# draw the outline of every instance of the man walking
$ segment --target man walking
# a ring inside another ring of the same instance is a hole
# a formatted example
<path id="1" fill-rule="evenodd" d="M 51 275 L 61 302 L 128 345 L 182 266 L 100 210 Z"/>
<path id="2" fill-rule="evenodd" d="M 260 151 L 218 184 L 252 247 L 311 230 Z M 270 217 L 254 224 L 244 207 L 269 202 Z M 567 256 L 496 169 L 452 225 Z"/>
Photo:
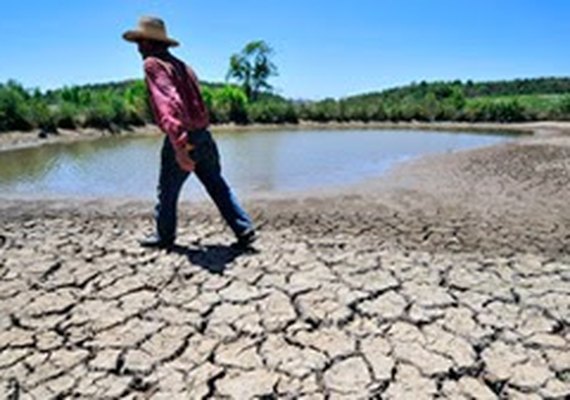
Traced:
<path id="1" fill-rule="evenodd" d="M 144 61 L 145 78 L 156 123 L 166 135 L 161 152 L 161 162 L 158 189 L 158 202 L 155 208 L 156 233 L 140 242 L 144 247 L 169 248 L 174 244 L 176 233 L 178 197 L 183 184 L 191 172 L 194 172 L 204 186 L 225 220 L 237 237 L 237 246 L 249 247 L 257 237 L 250 218 L 240 205 L 222 175 L 218 148 L 208 129 L 209 123 L 209 116 L 201 96 L 197 77 L 192 69 L 169 52 L 169 48 L 177 46 L 178 42 L 168 37 L 164 22 L 160 19 L 152 17 L 142 17 L 136 30 L 124 32 L 123 39 L 136 43 Z"/>

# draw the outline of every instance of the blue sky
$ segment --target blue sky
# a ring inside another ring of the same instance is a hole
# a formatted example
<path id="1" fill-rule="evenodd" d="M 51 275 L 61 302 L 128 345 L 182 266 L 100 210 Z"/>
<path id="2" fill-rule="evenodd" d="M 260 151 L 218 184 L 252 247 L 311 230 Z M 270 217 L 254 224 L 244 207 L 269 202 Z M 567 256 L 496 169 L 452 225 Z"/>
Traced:
<path id="1" fill-rule="evenodd" d="M 203 80 L 219 81 L 224 79 L 230 55 L 250 40 L 264 39 L 276 49 L 275 60 L 281 75 L 273 81 L 279 92 L 288 97 L 317 99 L 373 91 L 423 80 L 459 79 L 488 80 L 526 77 L 570 75 L 570 53 L 567 48 L 570 35 L 570 0 L 223 0 L 99 0 L 95 1 L 63 0 L 7 0 L 0 3 L 2 51 L 0 66 L 0 83 L 12 77 L 27 87 L 53 88 L 65 85 L 113 81 L 142 76 L 140 61 L 134 47 L 121 40 L 121 32 L 135 26 L 140 15 L 159 15 L 166 20 L 171 35 L 183 43 L 174 53 L 189 61 Z"/>

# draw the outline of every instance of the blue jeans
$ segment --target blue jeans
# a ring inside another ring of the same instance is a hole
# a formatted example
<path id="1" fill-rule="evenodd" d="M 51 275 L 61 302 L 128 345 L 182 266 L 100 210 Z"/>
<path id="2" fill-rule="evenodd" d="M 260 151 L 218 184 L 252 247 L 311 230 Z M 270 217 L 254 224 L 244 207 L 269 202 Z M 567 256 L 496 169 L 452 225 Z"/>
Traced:
<path id="1" fill-rule="evenodd" d="M 236 198 L 221 173 L 221 169 L 219 152 L 216 144 L 208 130 L 203 130 L 188 133 L 189 143 L 195 146 L 189 155 L 196 164 L 194 172 L 216 205 L 222 216 L 237 237 L 254 228 L 251 219 L 239 204 Z M 182 186 L 190 174 L 179 167 L 176 161 L 173 147 L 168 137 L 165 137 L 161 153 L 161 163 L 158 190 L 158 202 L 155 208 L 155 216 L 157 227 L 157 234 L 162 241 L 174 241 L 176 236 L 177 216 L 177 203 Z"/>

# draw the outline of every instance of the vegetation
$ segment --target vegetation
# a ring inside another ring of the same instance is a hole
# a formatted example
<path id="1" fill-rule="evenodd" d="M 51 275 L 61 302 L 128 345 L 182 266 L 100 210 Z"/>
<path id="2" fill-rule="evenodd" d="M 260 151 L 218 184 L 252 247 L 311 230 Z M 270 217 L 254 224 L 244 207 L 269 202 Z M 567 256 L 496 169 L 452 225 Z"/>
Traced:
<path id="1" fill-rule="evenodd" d="M 345 110 L 355 110 L 361 115 L 359 119 L 364 120 L 368 117 L 374 120 L 409 121 L 413 120 L 424 121 L 508 122 L 520 122 L 551 119 L 555 120 L 570 119 L 570 116 L 564 106 L 570 95 L 570 78 L 539 78 L 519 80 L 475 83 L 468 81 L 464 83 L 460 81 L 428 83 L 424 82 L 381 92 L 352 97 L 341 101 Z"/>
<path id="2" fill-rule="evenodd" d="M 0 85 L 0 131 L 40 129 L 50 132 L 56 132 L 57 128 L 72 129 L 83 127 L 91 127 L 111 130 L 142 125 L 150 121 L 150 111 L 148 107 L 146 89 L 142 81 L 132 81 L 115 84 L 92 86 L 81 86 L 67 87 L 59 90 L 42 93 L 38 90 L 30 91 L 25 89 L 19 84 L 13 81 Z"/>
<path id="3" fill-rule="evenodd" d="M 271 60 L 272 50 L 264 41 L 249 43 L 241 53 L 232 56 L 228 77 L 237 80 L 240 85 L 202 83 L 203 96 L 213 123 L 262 124 L 296 123 L 302 120 L 322 122 L 375 121 L 454 121 L 477 122 L 514 122 L 544 120 L 570 120 L 570 78 L 546 78 L 490 82 L 423 82 L 379 92 L 339 99 L 327 99 L 320 101 L 291 101 L 273 93 L 268 80 L 278 72 Z M 153 122 L 149 106 L 147 90 L 142 79 L 115 83 L 68 87 L 44 92 L 27 89 L 13 80 L 0 85 L 0 131 L 41 129 L 46 132 L 57 133 L 58 129 L 73 129 L 90 127 L 114 131 Z"/>

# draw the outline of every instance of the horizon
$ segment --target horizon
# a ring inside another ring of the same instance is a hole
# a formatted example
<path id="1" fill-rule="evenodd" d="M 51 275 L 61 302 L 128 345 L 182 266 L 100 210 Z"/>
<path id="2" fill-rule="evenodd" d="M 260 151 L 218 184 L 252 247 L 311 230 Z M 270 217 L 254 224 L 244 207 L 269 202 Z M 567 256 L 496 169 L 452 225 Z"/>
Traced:
<path id="1" fill-rule="evenodd" d="M 246 0 L 238 5 L 215 0 L 166 3 L 158 0 L 143 0 L 135 3 L 125 2 L 119 7 L 109 0 L 103 0 L 95 4 L 78 4 L 68 0 L 35 2 L 25 1 L 0 5 L 3 15 L 8 16 L 0 28 L 1 36 L 16 38 L 4 44 L 11 61 L 0 64 L 0 83 L 12 79 L 29 88 L 38 88 L 43 91 L 67 86 L 110 83 L 142 78 L 141 62 L 134 46 L 123 41 L 120 36 L 124 31 L 136 26 L 139 16 L 149 14 L 164 18 L 171 36 L 183 43 L 172 52 L 192 65 L 203 82 L 223 83 L 230 55 L 240 50 L 249 40 L 264 39 L 275 49 L 275 59 L 280 75 L 271 81 L 279 95 L 292 99 L 314 100 L 347 97 L 381 91 L 420 82 L 467 80 L 478 82 L 569 76 L 570 58 L 564 50 L 564 42 L 570 31 L 566 22 L 570 12 L 570 5 L 560 0 L 550 1 L 547 7 L 534 0 L 507 0 L 498 4 L 488 0 L 459 5 L 450 0 L 443 0 L 427 5 L 418 0 L 410 0 L 394 5 L 384 1 L 363 0 L 356 6 L 348 1 L 336 1 L 333 6 L 320 0 L 306 4 L 294 0 L 286 4 L 265 4 L 257 0 Z"/>

